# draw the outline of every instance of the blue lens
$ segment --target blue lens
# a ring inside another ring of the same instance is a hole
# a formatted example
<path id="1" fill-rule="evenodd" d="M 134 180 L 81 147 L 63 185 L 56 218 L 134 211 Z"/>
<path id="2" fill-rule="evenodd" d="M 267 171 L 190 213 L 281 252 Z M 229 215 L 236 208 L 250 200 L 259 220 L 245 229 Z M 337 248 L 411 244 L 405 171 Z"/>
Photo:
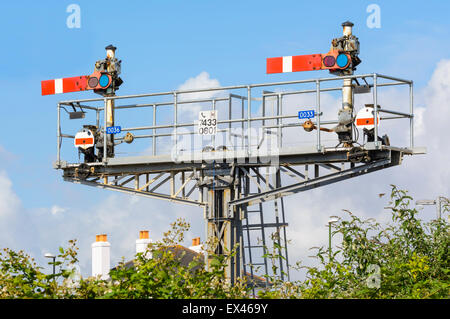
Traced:
<path id="1" fill-rule="evenodd" d="M 347 55 L 343 54 L 339 54 L 336 60 L 336 64 L 340 67 L 345 67 L 348 63 L 349 62 L 348 59 Z"/>
<path id="2" fill-rule="evenodd" d="M 99 83 L 101 87 L 107 87 L 109 83 L 109 77 L 105 74 L 104 74 L 100 76 Z"/>

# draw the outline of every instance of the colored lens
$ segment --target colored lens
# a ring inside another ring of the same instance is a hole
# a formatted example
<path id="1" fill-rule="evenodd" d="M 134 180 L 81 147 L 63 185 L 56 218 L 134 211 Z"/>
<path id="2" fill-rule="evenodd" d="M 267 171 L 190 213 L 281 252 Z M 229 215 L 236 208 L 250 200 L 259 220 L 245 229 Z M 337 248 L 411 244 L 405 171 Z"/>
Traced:
<path id="1" fill-rule="evenodd" d="M 88 79 L 88 83 L 89 87 L 94 88 L 98 85 L 98 79 L 95 77 L 91 77 Z"/>
<path id="2" fill-rule="evenodd" d="M 104 88 L 108 86 L 109 82 L 109 77 L 105 74 L 104 74 L 100 76 L 99 82 L 100 86 Z"/>
<path id="3" fill-rule="evenodd" d="M 324 57 L 323 62 L 326 67 L 330 67 L 334 66 L 336 61 L 334 57 L 332 56 L 325 56 L 325 59 Z"/>
<path id="4" fill-rule="evenodd" d="M 348 62 L 349 62 L 348 59 L 347 55 L 343 54 L 339 54 L 336 60 L 337 65 L 342 68 L 347 66 Z"/>

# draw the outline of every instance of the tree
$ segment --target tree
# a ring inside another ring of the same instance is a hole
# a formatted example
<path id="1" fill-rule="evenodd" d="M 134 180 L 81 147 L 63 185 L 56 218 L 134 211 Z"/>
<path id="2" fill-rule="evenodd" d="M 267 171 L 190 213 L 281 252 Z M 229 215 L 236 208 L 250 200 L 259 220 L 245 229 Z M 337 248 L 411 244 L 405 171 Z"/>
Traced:
<path id="1" fill-rule="evenodd" d="M 283 296 L 303 298 L 449 298 L 450 285 L 449 274 L 449 226 L 443 219 L 424 222 L 417 218 L 418 210 L 410 207 L 413 200 L 406 192 L 392 185 L 390 208 L 392 223 L 384 227 L 372 219 L 362 220 L 347 210 L 348 218 L 339 220 L 334 226 L 333 235 L 340 234 L 342 238 L 342 245 L 332 253 L 332 257 L 329 261 L 327 250 L 323 247 L 319 248 L 316 256 L 320 262 L 319 267 L 309 267 L 307 271 L 307 277 L 305 281 L 287 285 L 284 290 L 279 287 L 277 291 Z M 444 208 L 448 213 L 448 205 Z"/>

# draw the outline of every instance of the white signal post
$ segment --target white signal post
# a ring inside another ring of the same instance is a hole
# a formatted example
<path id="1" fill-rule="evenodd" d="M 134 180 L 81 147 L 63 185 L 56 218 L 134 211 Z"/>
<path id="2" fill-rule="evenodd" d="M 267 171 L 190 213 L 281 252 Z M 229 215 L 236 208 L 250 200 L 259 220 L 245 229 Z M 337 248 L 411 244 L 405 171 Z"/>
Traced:
<path id="1" fill-rule="evenodd" d="M 344 79 L 343 81 L 342 96 L 342 108 L 344 109 L 348 109 L 352 110 L 353 108 L 353 94 L 352 79 Z M 343 35 L 348 37 L 352 35 L 352 31 L 353 23 L 348 22 L 344 22 L 342 26 L 343 26 Z M 348 72 L 350 76 L 351 75 L 353 74 L 353 71 L 349 70 Z"/>
<path id="2" fill-rule="evenodd" d="M 106 132 L 107 127 L 114 127 L 115 99 L 105 99 L 105 121 L 104 148 L 104 158 L 108 157 L 107 146 L 107 140 L 111 138 L 111 143 L 112 153 L 114 153 L 114 136 L 115 135 L 111 134 L 108 139 Z M 106 48 L 107 58 L 110 62 L 107 67 L 107 72 L 114 72 L 116 67 L 114 63 L 115 59 L 115 52 L 116 48 L 111 45 Z M 109 96 L 115 96 L 115 93 L 113 93 Z"/>

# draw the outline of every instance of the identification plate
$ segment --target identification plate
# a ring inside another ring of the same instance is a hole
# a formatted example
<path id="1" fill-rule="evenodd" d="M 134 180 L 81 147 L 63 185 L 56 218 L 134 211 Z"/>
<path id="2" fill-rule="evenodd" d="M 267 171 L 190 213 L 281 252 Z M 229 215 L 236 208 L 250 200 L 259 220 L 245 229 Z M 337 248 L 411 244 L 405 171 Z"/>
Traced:
<path id="1" fill-rule="evenodd" d="M 315 111 L 313 110 L 308 110 L 304 111 L 299 111 L 298 113 L 298 117 L 299 119 L 303 119 L 307 118 L 305 119 L 314 118 L 315 116 Z"/>
<path id="2" fill-rule="evenodd" d="M 109 134 L 116 134 L 121 133 L 121 127 L 119 126 L 114 126 L 112 127 L 107 127 L 106 129 L 106 133 Z"/>
<path id="3" fill-rule="evenodd" d="M 217 111 L 213 110 L 215 111 L 203 111 L 199 112 L 198 129 L 198 134 L 203 135 L 216 135 L 217 129 Z"/>

